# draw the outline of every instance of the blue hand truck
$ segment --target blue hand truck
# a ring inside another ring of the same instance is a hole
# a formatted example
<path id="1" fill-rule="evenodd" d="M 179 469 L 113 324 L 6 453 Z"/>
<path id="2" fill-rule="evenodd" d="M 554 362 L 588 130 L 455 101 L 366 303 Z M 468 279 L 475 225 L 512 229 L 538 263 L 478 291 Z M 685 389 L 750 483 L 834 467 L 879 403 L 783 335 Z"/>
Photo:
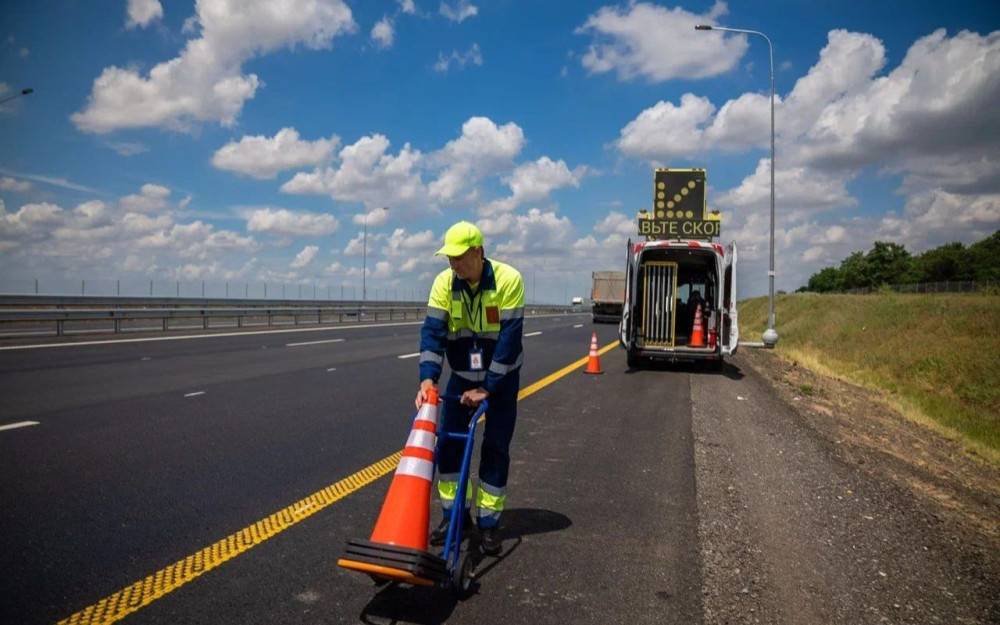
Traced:
<path id="1" fill-rule="evenodd" d="M 434 457 L 435 473 L 442 443 L 448 439 L 465 441 L 458 481 L 457 491 L 448 522 L 443 551 L 438 556 L 427 551 L 391 544 L 361 540 L 348 540 L 344 555 L 338 562 L 339 566 L 368 574 L 376 584 L 401 583 L 448 588 L 461 599 L 469 593 L 472 583 L 472 576 L 477 560 L 471 550 L 462 548 L 464 527 L 464 505 L 468 488 L 471 460 L 478 422 L 488 409 L 488 402 L 484 399 L 476 409 L 465 432 L 443 432 L 440 419 Z M 439 395 L 442 401 L 460 401 L 460 396 Z M 415 422 L 420 411 L 414 417 Z"/>
<path id="2" fill-rule="evenodd" d="M 473 554 L 467 549 L 462 551 L 465 500 L 469 482 L 471 460 L 477 426 L 480 419 L 488 410 L 488 400 L 483 400 L 472 416 L 466 432 L 452 432 L 442 431 L 439 423 L 439 432 L 435 460 L 438 458 L 442 442 L 448 439 L 462 440 L 465 444 L 458 479 L 458 485 L 452 508 L 441 558 L 444 562 L 448 576 L 447 580 L 441 580 L 442 585 L 450 585 L 453 591 L 460 596 L 467 594 L 471 586 L 475 559 Z M 460 397 L 443 395 L 443 401 L 458 401 Z"/>

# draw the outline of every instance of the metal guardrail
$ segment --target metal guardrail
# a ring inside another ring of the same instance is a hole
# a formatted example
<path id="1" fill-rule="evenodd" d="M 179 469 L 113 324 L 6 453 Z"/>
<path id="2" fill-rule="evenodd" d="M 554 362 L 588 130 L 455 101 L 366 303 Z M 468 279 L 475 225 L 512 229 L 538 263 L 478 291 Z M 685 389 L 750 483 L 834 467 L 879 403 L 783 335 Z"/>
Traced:
<path id="1" fill-rule="evenodd" d="M 222 298 L 139 296 L 67 295 L 22 295 L 0 294 L 0 309 L 27 307 L 38 308 L 89 307 L 93 308 L 156 307 L 160 308 L 183 307 L 204 308 L 221 306 L 230 308 L 251 307 L 277 308 L 306 307 L 359 307 L 374 308 L 423 306 L 426 300 L 416 301 L 398 301 L 316 300 L 240 298 Z"/>
<path id="2" fill-rule="evenodd" d="M 419 320 L 424 316 L 426 306 L 381 306 L 327 307 L 286 306 L 282 307 L 208 307 L 186 308 L 28 309 L 0 309 L 0 336 L 19 336 L 25 333 L 4 332 L 4 326 L 15 324 L 31 324 L 35 326 L 54 323 L 54 333 L 58 336 L 67 335 L 67 324 L 88 324 L 87 331 L 109 331 L 115 334 L 131 330 L 123 326 L 123 322 L 142 320 L 159 320 L 157 330 L 167 331 L 171 329 L 171 320 L 199 320 L 202 329 L 212 329 L 211 320 L 234 319 L 236 328 L 252 327 L 271 327 L 280 319 L 289 320 L 292 325 L 299 325 L 305 322 L 314 324 L 374 321 Z M 536 314 L 574 312 L 567 307 L 545 306 L 528 306 L 528 315 Z M 145 326 L 131 331 L 152 329 Z M 111 324 L 99 324 L 103 321 Z"/>
<path id="3" fill-rule="evenodd" d="M 292 325 L 298 325 L 306 320 L 318 325 L 333 322 L 343 323 L 346 318 L 351 321 L 384 321 L 418 319 L 422 317 L 426 307 L 380 307 L 272 307 L 268 308 L 246 307 L 235 308 L 217 307 L 183 308 L 126 308 L 94 309 L 0 310 L 0 323 L 14 322 L 31 323 L 54 323 L 56 336 L 66 335 L 66 323 L 78 322 L 111 321 L 110 330 L 115 333 L 123 332 L 123 322 L 133 320 L 158 320 L 163 331 L 169 331 L 171 320 L 200 320 L 202 329 L 211 329 L 210 320 L 235 319 L 237 328 L 253 325 L 272 327 L 277 319 L 291 319 Z M 256 324 L 247 323 L 252 319 L 262 320 Z"/>

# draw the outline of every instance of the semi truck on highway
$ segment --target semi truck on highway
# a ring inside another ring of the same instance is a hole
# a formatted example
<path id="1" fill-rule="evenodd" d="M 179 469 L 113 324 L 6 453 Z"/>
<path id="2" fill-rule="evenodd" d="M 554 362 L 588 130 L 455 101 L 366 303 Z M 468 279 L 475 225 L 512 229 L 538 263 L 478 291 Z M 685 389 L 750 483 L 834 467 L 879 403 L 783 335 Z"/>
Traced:
<path id="1" fill-rule="evenodd" d="M 625 303 L 619 327 L 620 343 L 626 349 L 628 366 L 635 369 L 648 359 L 674 361 L 710 361 L 721 370 L 725 357 L 736 352 L 738 343 L 736 276 L 737 250 L 735 243 L 725 246 L 715 241 L 721 233 L 721 216 L 707 210 L 705 169 L 657 169 L 654 173 L 653 211 L 640 211 L 638 218 L 638 241 L 628 240 L 624 299 Z M 700 308 L 701 327 L 695 332 Z"/>
<path id="2" fill-rule="evenodd" d="M 593 322 L 617 322 L 621 321 L 625 295 L 625 272 L 617 271 L 598 271 L 592 273 L 592 295 L 591 293 L 593 317 Z"/>

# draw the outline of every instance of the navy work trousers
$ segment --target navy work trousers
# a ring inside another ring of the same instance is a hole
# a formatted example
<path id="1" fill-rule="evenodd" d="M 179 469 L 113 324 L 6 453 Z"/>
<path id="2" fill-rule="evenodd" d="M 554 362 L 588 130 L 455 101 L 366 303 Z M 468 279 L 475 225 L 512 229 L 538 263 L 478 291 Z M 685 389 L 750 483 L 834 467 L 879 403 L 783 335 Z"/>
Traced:
<path id="1" fill-rule="evenodd" d="M 481 447 L 479 474 L 480 482 L 498 489 L 506 488 L 510 461 L 509 449 L 515 428 L 519 382 L 519 370 L 507 375 L 502 388 L 487 398 L 488 407 Z M 441 431 L 466 432 L 475 409 L 461 405 L 457 400 L 443 402 L 441 418 Z M 464 441 L 448 439 L 441 441 L 438 462 L 438 470 L 442 475 L 460 472 Z M 446 389 L 447 395 L 460 397 L 465 391 L 477 388 L 482 385 L 451 374 Z"/>

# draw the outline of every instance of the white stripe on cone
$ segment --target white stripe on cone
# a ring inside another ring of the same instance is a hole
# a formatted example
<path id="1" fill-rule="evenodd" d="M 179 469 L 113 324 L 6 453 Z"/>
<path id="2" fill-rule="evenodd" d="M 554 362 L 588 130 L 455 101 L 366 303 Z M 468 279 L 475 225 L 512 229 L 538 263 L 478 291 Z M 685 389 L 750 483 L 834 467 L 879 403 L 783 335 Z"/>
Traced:
<path id="1" fill-rule="evenodd" d="M 414 428 L 411 432 L 406 443 L 405 447 L 413 447 L 425 449 L 431 451 L 435 450 L 436 436 L 434 433 Z"/>
<path id="2" fill-rule="evenodd" d="M 433 476 L 434 466 L 432 462 L 422 458 L 408 457 L 403 456 L 400 461 L 395 474 L 398 475 L 407 475 L 424 479 L 431 483 Z"/>
<path id="3" fill-rule="evenodd" d="M 416 420 L 419 421 L 428 421 L 436 426 L 438 418 L 438 405 L 425 402 L 419 410 Z"/>

